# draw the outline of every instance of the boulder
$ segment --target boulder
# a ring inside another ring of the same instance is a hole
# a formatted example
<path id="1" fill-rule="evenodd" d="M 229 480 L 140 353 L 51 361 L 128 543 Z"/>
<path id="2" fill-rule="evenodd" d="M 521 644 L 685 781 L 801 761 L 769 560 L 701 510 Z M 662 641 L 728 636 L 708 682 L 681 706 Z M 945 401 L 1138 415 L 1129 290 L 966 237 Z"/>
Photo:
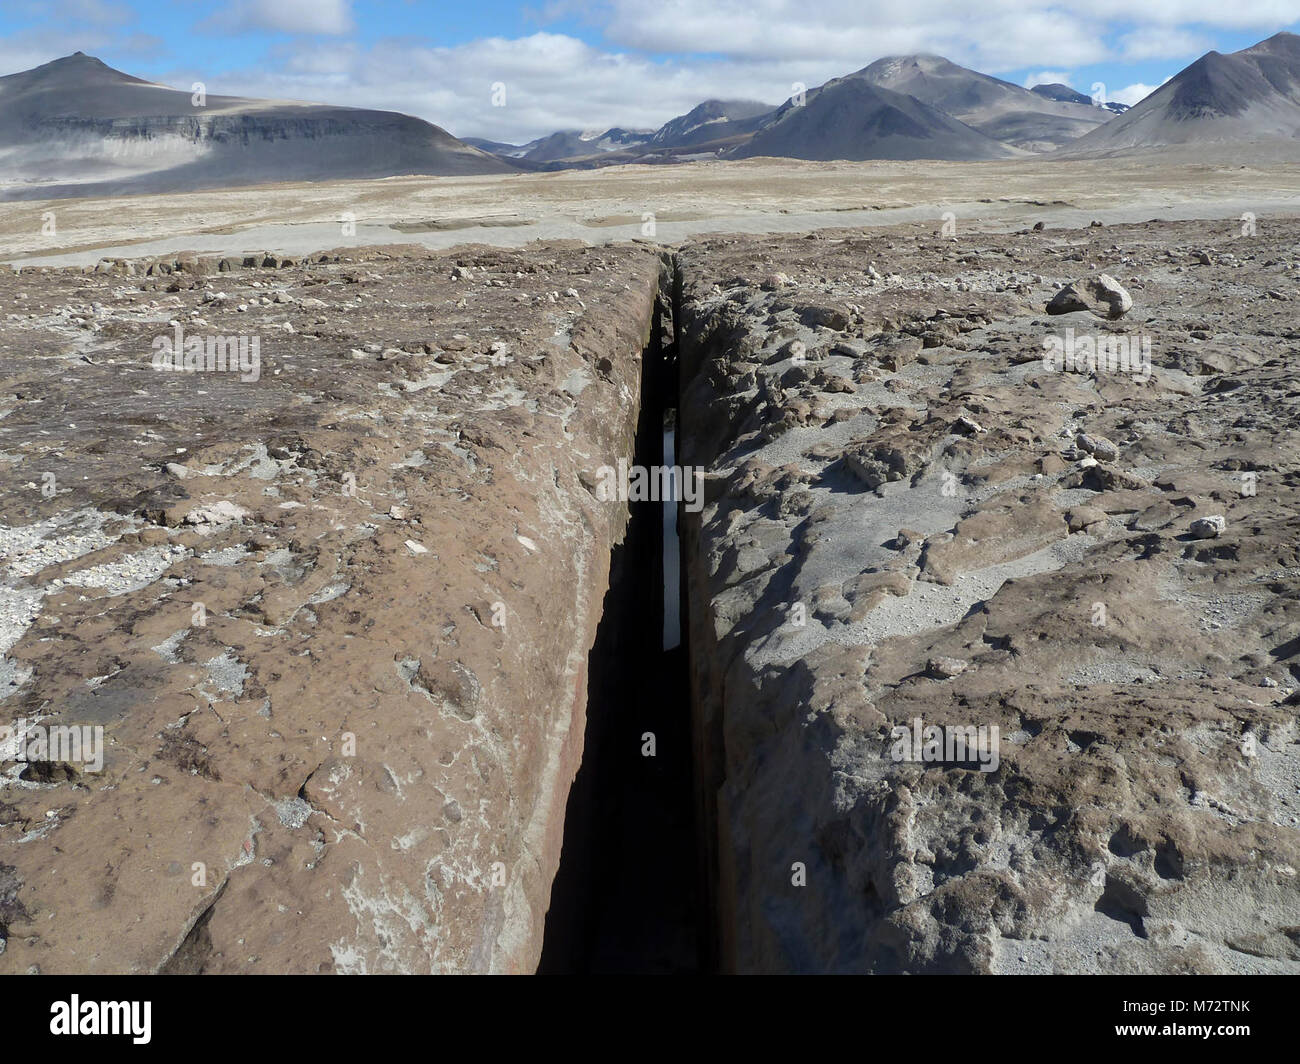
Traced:
<path id="1" fill-rule="evenodd" d="M 1112 277 L 1104 273 L 1100 273 L 1068 284 L 1057 292 L 1046 306 L 1047 313 L 1054 315 L 1083 311 L 1088 311 L 1101 318 L 1116 319 L 1123 317 L 1133 306 L 1131 295 Z"/>

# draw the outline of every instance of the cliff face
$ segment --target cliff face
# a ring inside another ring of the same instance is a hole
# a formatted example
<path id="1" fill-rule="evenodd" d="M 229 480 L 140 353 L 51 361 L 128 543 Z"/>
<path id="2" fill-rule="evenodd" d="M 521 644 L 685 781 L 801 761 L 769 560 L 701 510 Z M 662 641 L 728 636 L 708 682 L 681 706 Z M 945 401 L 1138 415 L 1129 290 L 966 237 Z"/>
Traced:
<path id="1" fill-rule="evenodd" d="M 0 146 L 6 153 L 0 172 L 0 194 L 10 198 L 178 191 L 264 182 L 382 177 L 406 174 L 454 175 L 509 172 L 511 166 L 454 138 L 440 127 L 410 116 L 390 112 L 190 93 L 145 82 L 109 68 L 92 57 L 76 55 L 0 80 Z"/>
<path id="2" fill-rule="evenodd" d="M 561 845 L 566 796 L 583 753 L 587 664 L 606 589 L 612 547 L 624 536 L 627 505 L 596 500 L 594 471 L 630 454 L 641 397 L 641 363 L 662 265 L 652 251 L 551 246 L 520 253 L 467 248 L 450 257 L 401 248 L 220 265 L 197 259 L 0 276 L 4 305 L 24 308 L 0 325 L 0 371 L 19 395 L 0 424 L 0 547 L 6 564 L 0 616 L 5 725 L 102 727 L 104 763 L 23 760 L 12 741 L 0 745 L 0 972 L 509 972 L 535 969 Z M 190 337 L 253 336 L 261 361 L 241 374 L 154 369 L 155 341 L 177 330 Z"/>
<path id="3" fill-rule="evenodd" d="M 1207 222 L 941 239 L 927 232 L 708 239 L 680 253 L 683 459 L 706 469 L 708 505 L 688 526 L 695 745 L 719 967 L 740 972 L 1295 972 L 1300 970 L 1300 739 L 1296 711 L 1300 439 L 1290 267 L 1296 226 L 1278 222 L 1221 256 L 1198 251 Z M 1042 316 L 1043 303 L 1086 262 L 1123 277 L 1138 307 L 1126 321 Z M 1044 365 L 1045 337 L 1147 344 L 1151 373 L 1064 371 Z M 1194 521 L 1224 517 L 1219 536 Z"/>

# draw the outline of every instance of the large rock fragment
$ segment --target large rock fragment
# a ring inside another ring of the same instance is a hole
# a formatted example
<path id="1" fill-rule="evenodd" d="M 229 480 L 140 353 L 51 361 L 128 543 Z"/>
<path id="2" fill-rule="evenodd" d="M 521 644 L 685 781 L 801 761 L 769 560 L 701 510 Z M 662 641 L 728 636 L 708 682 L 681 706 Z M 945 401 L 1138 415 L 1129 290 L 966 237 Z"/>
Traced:
<path id="1" fill-rule="evenodd" d="M 1212 515 L 1194 520 L 1189 527 L 1189 531 L 1192 536 L 1199 539 L 1217 538 L 1223 533 L 1226 527 L 1225 518 L 1221 515 Z"/>
<path id="2" fill-rule="evenodd" d="M 1104 273 L 1099 274 L 1073 282 L 1060 289 L 1046 305 L 1047 313 L 1055 315 L 1084 311 L 1088 311 L 1099 317 L 1111 319 L 1122 318 L 1133 306 L 1131 295 L 1112 277 Z"/>

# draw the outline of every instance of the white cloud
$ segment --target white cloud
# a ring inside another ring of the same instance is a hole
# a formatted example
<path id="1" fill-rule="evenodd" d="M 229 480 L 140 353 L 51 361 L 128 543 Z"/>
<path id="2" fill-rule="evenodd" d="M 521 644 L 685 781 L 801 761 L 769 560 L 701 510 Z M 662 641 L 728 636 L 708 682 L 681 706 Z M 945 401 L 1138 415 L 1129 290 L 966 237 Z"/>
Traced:
<path id="1" fill-rule="evenodd" d="M 606 36 L 615 44 L 660 53 L 712 52 L 734 59 L 778 59 L 811 63 L 831 59 L 841 70 L 858 68 L 883 55 L 929 51 L 986 71 L 1008 70 L 1046 61 L 1066 67 L 1101 61 L 1109 51 L 1100 34 L 1105 24 L 1093 18 L 1079 19 L 1063 8 L 1083 5 L 1074 0 L 1055 3 L 1044 0 L 983 0 L 977 14 L 953 5 L 950 0 L 878 0 L 865 15 L 861 0 L 825 0 L 814 5 L 804 0 L 720 0 L 706 5 L 695 0 L 660 0 L 652 5 L 639 0 L 610 0 L 592 11 Z"/>
<path id="2" fill-rule="evenodd" d="M 1058 71 L 1042 71 L 1035 74 L 1031 74 L 1024 79 L 1023 86 L 1028 89 L 1041 84 L 1062 84 L 1072 87 L 1071 80 L 1072 74 Z"/>
<path id="3" fill-rule="evenodd" d="M 132 60 L 140 61 L 155 60 L 165 49 L 162 39 L 149 34 L 137 33 L 114 34 L 111 29 L 92 26 L 69 28 L 60 26 L 51 28 L 42 27 L 22 31 L 0 39 L 0 75 L 23 71 L 78 51 L 103 58 L 108 52 L 118 58 L 119 65 L 129 65 Z"/>
<path id="4" fill-rule="evenodd" d="M 224 33 L 234 34 L 252 31 L 276 31 L 309 35 L 342 35 L 352 30 L 354 24 L 351 9 L 351 0 L 232 0 L 225 7 L 200 24 L 199 28 Z"/>
<path id="5" fill-rule="evenodd" d="M 878 55 L 897 50 L 915 51 L 927 41 L 943 42 L 952 53 L 964 36 L 970 38 L 968 53 L 987 56 L 1014 51 L 1021 66 L 1043 61 L 1065 66 L 1056 56 L 1096 46 L 1099 34 L 1127 26 L 1168 28 L 1196 25 L 1213 28 L 1274 30 L 1294 23 L 1299 15 L 1294 0 L 1147 0 L 1139 5 L 1130 0 L 980 0 L 976 10 L 952 4 L 950 0 L 876 0 L 868 6 L 857 0 L 707 0 L 561 0 L 545 9 L 552 15 L 584 14 L 619 45 L 663 51 L 715 51 L 726 55 L 809 56 L 828 49 L 839 56 L 877 39 L 882 43 L 869 49 Z"/>
<path id="6" fill-rule="evenodd" d="M 1183 26 L 1197 24 L 1214 28 L 1242 30 L 1264 30 L 1271 34 L 1280 27 L 1292 25 L 1298 19 L 1294 0 L 1235 0 L 1231 4 L 1219 0 L 1147 0 L 1139 5 L 1129 0 L 1063 0 L 1063 6 L 1079 17 L 1160 26 Z M 1032 3 L 1041 3 L 1045 0 L 1027 0 Z"/>
<path id="7" fill-rule="evenodd" d="M 1300 13 L 1294 0 L 1151 0 L 1137 5 L 1131 0 L 981 0 L 975 9 L 945 0 L 878 0 L 866 6 L 859 0 L 662 0 L 652 3 L 641 0 L 563 0 L 556 9 L 567 15 L 581 9 L 618 46 L 667 53 L 714 52 L 733 58 L 800 59 L 833 58 L 852 69 L 884 54 L 930 51 L 985 71 L 1013 70 L 1038 65 L 1067 69 L 1112 58 L 1135 59 L 1191 57 L 1210 48 L 1209 37 L 1188 27 L 1258 30 L 1262 36 L 1296 23 Z M 1115 47 L 1106 38 L 1119 30 L 1127 31 Z"/>
<path id="8" fill-rule="evenodd" d="M 1214 41 L 1203 34 L 1162 26 L 1141 28 L 1121 36 L 1119 43 L 1119 51 L 1121 59 L 1134 61 L 1148 59 L 1193 59 L 1212 49 Z"/>
<path id="9" fill-rule="evenodd" d="M 586 129 L 600 127 L 654 128 L 712 96 L 758 99 L 776 105 L 788 98 L 795 80 L 813 85 L 846 71 L 842 63 L 763 61 L 662 62 L 630 54 L 604 52 L 566 34 L 538 33 L 517 39 L 485 38 L 454 47 L 430 48 L 390 39 L 367 49 L 343 42 L 333 46 L 293 42 L 277 50 L 277 62 L 264 69 L 252 69 L 206 79 L 210 93 L 319 101 L 402 111 L 423 117 L 461 136 L 477 136 L 519 143 L 558 129 Z M 181 86 L 204 79 L 197 69 L 172 70 L 164 80 Z M 497 81 L 505 84 L 505 107 L 492 106 L 492 87 Z"/>
<path id="10" fill-rule="evenodd" d="M 1118 102 L 1132 106 L 1139 102 L 1169 80 L 1171 79 L 1167 77 L 1161 81 L 1160 85 L 1149 85 L 1141 83 L 1136 83 L 1109 94 L 1108 99 L 1114 102 Z"/>

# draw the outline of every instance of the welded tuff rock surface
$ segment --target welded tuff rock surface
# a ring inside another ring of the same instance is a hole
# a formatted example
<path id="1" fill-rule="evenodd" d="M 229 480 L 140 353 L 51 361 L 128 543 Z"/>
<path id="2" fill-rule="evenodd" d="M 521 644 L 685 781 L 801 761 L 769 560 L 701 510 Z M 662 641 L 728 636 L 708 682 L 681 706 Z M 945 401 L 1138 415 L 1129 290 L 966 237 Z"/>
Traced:
<path id="1" fill-rule="evenodd" d="M 549 245 L 517 252 L 468 247 L 443 256 L 401 247 L 308 258 L 101 264 L 96 270 L 0 273 L 0 549 L 5 569 L 0 593 L 0 724 L 103 726 L 104 764 L 26 762 L 12 740 L 0 747 L 0 972 L 420 972 L 533 970 L 559 852 L 566 796 L 583 749 L 586 665 L 624 512 L 592 496 L 592 470 L 629 453 L 641 393 L 641 358 L 662 263 L 649 249 Z M 259 374 L 155 370 L 153 338 L 174 335 L 177 322 L 190 337 L 254 335 L 260 342 Z"/>
<path id="2" fill-rule="evenodd" d="M 706 467 L 708 504 L 689 528 L 692 660 L 701 810 L 717 857 L 712 879 L 723 967 L 742 971 L 1011 972 L 1300 972 L 1300 758 L 1295 687 L 1300 666 L 1300 336 L 1296 222 L 1261 221 L 1257 235 L 1241 236 L 1238 223 L 1157 224 L 942 238 L 927 227 L 882 234 L 710 240 L 681 251 L 684 460 Z M 893 728 L 923 725 L 999 728 L 998 761 L 903 760 Z M 1122 320 L 1044 313 L 1059 288 L 1102 271 L 1118 280 L 1135 304 Z M 1046 338 L 1134 341 L 1127 369 L 1044 362 Z"/>

